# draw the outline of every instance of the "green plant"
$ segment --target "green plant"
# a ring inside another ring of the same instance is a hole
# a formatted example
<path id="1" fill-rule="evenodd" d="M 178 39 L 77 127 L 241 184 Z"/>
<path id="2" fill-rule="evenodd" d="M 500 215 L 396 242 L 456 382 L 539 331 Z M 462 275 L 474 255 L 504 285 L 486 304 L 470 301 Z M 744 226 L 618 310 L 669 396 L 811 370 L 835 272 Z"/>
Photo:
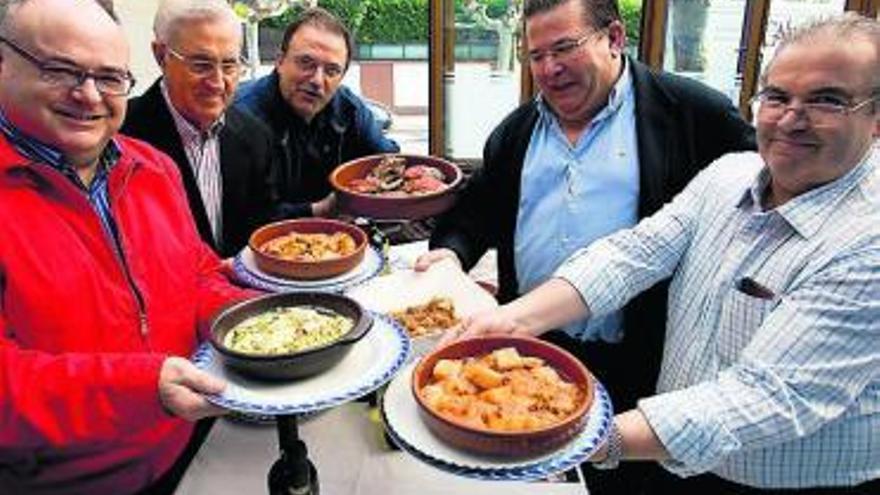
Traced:
<path id="1" fill-rule="evenodd" d="M 358 43 L 387 43 L 426 42 L 428 38 L 429 8 L 428 0 L 321 0 L 319 5 L 336 15 L 353 32 Z M 303 7 L 299 4 L 279 16 L 264 20 L 260 26 L 270 28 L 283 29 L 302 12 Z"/>
<path id="2" fill-rule="evenodd" d="M 642 12 L 642 0 L 619 0 L 619 4 L 620 14 L 623 20 L 625 26 L 628 42 L 630 46 L 637 47 L 640 37 L 640 28 Z"/>

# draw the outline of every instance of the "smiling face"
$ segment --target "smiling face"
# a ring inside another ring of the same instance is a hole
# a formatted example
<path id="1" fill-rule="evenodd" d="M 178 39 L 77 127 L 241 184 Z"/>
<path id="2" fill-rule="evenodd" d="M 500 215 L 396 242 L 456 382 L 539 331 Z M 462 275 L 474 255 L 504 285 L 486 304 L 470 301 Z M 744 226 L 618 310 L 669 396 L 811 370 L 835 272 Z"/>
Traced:
<path id="1" fill-rule="evenodd" d="M 126 97 L 105 95 L 98 92 L 91 78 L 76 88 L 60 87 L 43 80 L 37 67 L 5 46 L 0 47 L 0 106 L 8 119 L 22 132 L 61 151 L 69 162 L 78 167 L 94 165 L 106 145 L 119 128 L 125 115 Z M 86 69 L 124 71 L 128 68 L 129 56 L 127 43 L 120 27 L 93 1 L 79 0 L 34 0 L 24 3 L 13 12 L 5 36 L 42 60 Z"/>
<path id="2" fill-rule="evenodd" d="M 777 119 L 768 118 L 768 111 L 757 110 L 757 131 L 759 150 L 771 172 L 771 191 L 773 203 L 778 205 L 802 193 L 841 177 L 858 164 L 873 142 L 880 134 L 880 113 L 876 102 L 853 112 L 824 117 L 822 122 L 812 122 L 803 112 L 790 110 Z M 810 42 L 790 45 L 777 55 L 768 69 L 765 86 L 785 93 L 795 100 L 815 99 L 818 95 L 833 94 L 855 104 L 871 96 L 877 64 L 877 48 L 869 40 L 856 38 L 845 43 L 825 37 Z"/>
<path id="3" fill-rule="evenodd" d="M 343 36 L 314 25 L 304 24 L 292 36 L 286 50 L 275 63 L 279 78 L 280 92 L 287 103 L 296 114 L 308 122 L 325 107 L 337 90 L 342 80 L 347 61 L 347 47 Z"/>
<path id="4" fill-rule="evenodd" d="M 594 34 L 566 54 L 553 57 L 545 55 L 540 61 L 530 63 L 532 73 L 543 96 L 563 124 L 586 125 L 607 102 L 608 96 L 620 73 L 622 54 L 625 37 L 621 24 L 616 21 L 601 31 L 587 23 L 581 0 L 570 0 L 549 10 L 531 15 L 526 21 L 526 36 L 530 53 L 541 52 L 581 38 L 588 34 Z"/>
<path id="5" fill-rule="evenodd" d="M 238 83 L 239 71 L 221 71 L 218 66 L 223 62 L 231 67 L 237 63 L 241 46 L 240 28 L 227 19 L 199 19 L 186 22 L 170 40 L 167 45 L 157 42 L 154 46 L 157 60 L 160 60 L 170 100 L 178 112 L 192 124 L 202 130 L 206 130 L 217 121 L 231 102 Z M 192 69 L 200 65 L 215 64 L 215 69 L 203 74 Z M 169 48 L 184 58 L 171 54 Z"/>

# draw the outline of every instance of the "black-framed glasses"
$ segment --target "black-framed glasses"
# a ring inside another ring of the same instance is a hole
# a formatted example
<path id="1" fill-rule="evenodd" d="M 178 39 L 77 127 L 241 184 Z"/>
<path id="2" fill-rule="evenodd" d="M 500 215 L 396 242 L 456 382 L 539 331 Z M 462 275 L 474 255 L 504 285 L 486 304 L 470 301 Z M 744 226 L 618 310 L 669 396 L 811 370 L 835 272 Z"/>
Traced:
<path id="1" fill-rule="evenodd" d="M 875 94 L 859 101 L 853 102 L 848 97 L 835 93 L 820 93 L 806 97 L 795 103 L 793 97 L 785 92 L 775 88 L 768 88 L 761 91 L 752 98 L 752 103 L 757 103 L 760 117 L 766 120 L 773 121 L 782 119 L 789 110 L 804 114 L 812 124 L 821 126 L 834 123 L 844 116 L 854 113 L 876 101 L 880 101 L 880 94 Z"/>
<path id="2" fill-rule="evenodd" d="M 537 66 L 546 58 L 558 61 L 564 60 L 574 54 L 576 50 L 596 35 L 604 32 L 604 30 L 592 30 L 576 39 L 565 39 L 558 41 L 546 49 L 541 50 L 537 49 L 528 51 L 524 57 L 532 64 Z"/>
<path id="3" fill-rule="evenodd" d="M 100 69 L 96 70 L 86 69 L 73 64 L 57 61 L 46 61 L 39 58 L 7 38 L 0 36 L 0 43 L 7 45 L 19 56 L 33 65 L 38 69 L 40 79 L 50 85 L 70 89 L 77 88 L 84 84 L 87 79 L 92 79 L 98 92 L 105 95 L 114 96 L 124 96 L 129 94 L 135 84 L 135 80 L 132 74 L 126 70 Z"/>
<path id="4" fill-rule="evenodd" d="M 197 55 L 184 55 L 171 48 L 170 46 L 166 46 L 168 53 L 182 62 L 186 67 L 188 71 L 197 76 L 203 77 L 215 74 L 218 70 L 225 76 L 236 76 L 241 72 L 244 62 L 240 57 L 218 60 L 209 57 Z"/>
<path id="5" fill-rule="evenodd" d="M 315 72 L 320 66 L 325 76 L 331 79 L 335 79 L 339 78 L 344 74 L 345 70 L 341 65 L 334 63 L 322 63 L 313 56 L 306 54 L 293 54 L 290 58 L 299 69 L 310 74 Z"/>

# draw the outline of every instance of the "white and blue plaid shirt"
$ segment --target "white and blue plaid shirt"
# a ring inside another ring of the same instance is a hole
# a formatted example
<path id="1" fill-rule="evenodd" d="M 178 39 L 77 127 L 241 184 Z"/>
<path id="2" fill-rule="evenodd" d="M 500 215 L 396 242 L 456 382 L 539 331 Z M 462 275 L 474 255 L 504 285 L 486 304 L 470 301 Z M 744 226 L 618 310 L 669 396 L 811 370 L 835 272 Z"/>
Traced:
<path id="1" fill-rule="evenodd" d="M 880 149 L 876 142 L 864 161 L 840 179 L 803 194 L 774 209 L 763 211 L 760 200 L 770 178 L 760 156 L 754 153 L 727 154 L 709 167 L 666 207 L 636 227 L 611 236 L 575 254 L 555 274 L 573 284 L 594 313 L 603 314 L 623 306 L 626 301 L 659 280 L 674 274 L 670 290 L 668 324 L 658 395 L 639 401 L 639 408 L 673 459 L 664 465 L 683 476 L 710 471 L 733 482 L 760 487 L 846 486 L 880 478 L 880 172 Z"/>

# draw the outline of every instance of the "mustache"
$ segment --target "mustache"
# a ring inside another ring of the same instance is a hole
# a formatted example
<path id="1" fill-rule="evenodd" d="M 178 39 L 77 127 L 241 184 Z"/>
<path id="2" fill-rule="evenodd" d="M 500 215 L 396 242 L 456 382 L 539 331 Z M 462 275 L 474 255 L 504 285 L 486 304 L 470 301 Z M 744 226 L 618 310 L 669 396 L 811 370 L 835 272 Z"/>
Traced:
<path id="1" fill-rule="evenodd" d="M 298 85 L 297 89 L 313 94 L 317 96 L 322 96 L 323 94 L 319 85 L 311 81 L 307 81 Z"/>

